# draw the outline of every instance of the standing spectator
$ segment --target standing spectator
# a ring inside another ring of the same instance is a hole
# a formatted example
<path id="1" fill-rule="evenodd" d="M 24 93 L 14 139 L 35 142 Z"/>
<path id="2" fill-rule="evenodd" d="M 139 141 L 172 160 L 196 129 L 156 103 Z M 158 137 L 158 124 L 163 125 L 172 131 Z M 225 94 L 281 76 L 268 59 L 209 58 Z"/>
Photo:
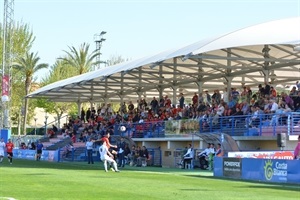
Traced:
<path id="1" fill-rule="evenodd" d="M 247 92 L 247 87 L 245 86 L 244 85 L 243 90 L 241 93 L 241 100 L 242 102 L 246 100 L 247 98 L 248 90 Z"/>
<path id="2" fill-rule="evenodd" d="M 4 140 L 5 139 L 1 138 L 0 145 L 0 163 L 2 163 L 4 156 L 4 151 L 6 144 L 5 146 Z"/>
<path id="3" fill-rule="evenodd" d="M 196 92 L 195 91 L 193 98 L 192 96 L 192 100 L 193 106 L 197 106 L 198 104 L 198 96 Z"/>
<path id="4" fill-rule="evenodd" d="M 89 141 L 86 142 L 87 156 L 88 160 L 88 164 L 94 164 L 93 158 L 92 153 L 93 155 L 93 145 L 94 143 L 91 137 L 90 136 Z"/>
<path id="5" fill-rule="evenodd" d="M 271 98 L 276 99 L 277 95 L 277 93 L 276 89 L 272 86 L 270 88 L 270 92 Z"/>
<path id="6" fill-rule="evenodd" d="M 181 94 L 180 92 L 179 105 L 179 106 L 182 110 L 184 106 L 184 101 L 185 99 L 182 92 Z"/>
<path id="7" fill-rule="evenodd" d="M 8 139 L 8 142 L 6 144 L 6 148 L 8 160 L 9 160 L 10 164 L 12 164 L 13 156 L 13 151 L 14 145 L 11 141 L 11 139 Z"/>
<path id="8" fill-rule="evenodd" d="M 73 132 L 72 135 L 71 140 L 73 144 L 76 143 L 76 136 Z"/>
<path id="9" fill-rule="evenodd" d="M 52 129 L 56 135 L 58 133 L 58 129 L 53 123 L 52 128 Z"/>
<path id="10" fill-rule="evenodd" d="M 91 116 L 91 111 L 89 107 L 86 113 L 86 121 L 88 122 Z"/>
<path id="11" fill-rule="evenodd" d="M 300 90 L 300 85 L 299 81 L 296 81 L 296 85 L 299 92 Z"/>
<path id="12" fill-rule="evenodd" d="M 40 141 L 39 139 L 38 142 L 38 143 L 36 147 L 37 152 L 36 157 L 36 161 L 39 161 L 41 158 L 42 153 L 43 145 Z"/>
<path id="13" fill-rule="evenodd" d="M 118 148 L 118 167 L 124 167 L 125 165 L 125 148 L 126 144 L 123 137 L 121 137 L 121 141 L 119 142 L 117 146 Z"/>
<path id="14" fill-rule="evenodd" d="M 259 97 L 264 97 L 265 95 L 265 88 L 261 86 L 263 85 L 261 84 L 260 83 L 258 87 L 259 89 Z"/>
<path id="15" fill-rule="evenodd" d="M 252 100 L 252 91 L 250 87 L 251 86 L 247 86 L 247 101 L 249 105 L 250 103 L 251 98 Z"/>
<path id="16" fill-rule="evenodd" d="M 213 170 L 213 166 L 214 168 L 213 164 L 213 160 L 215 159 L 213 159 L 215 155 L 215 150 L 214 145 L 212 142 L 210 145 L 210 149 L 208 150 L 210 150 L 208 154 L 209 169 L 209 170 Z"/>
<path id="17" fill-rule="evenodd" d="M 121 115 L 125 115 L 123 114 L 127 113 L 127 109 L 126 104 L 124 101 L 123 104 L 122 103 L 120 109 L 121 113 L 120 111 Z"/>
<path id="18" fill-rule="evenodd" d="M 296 147 L 294 151 L 294 159 L 300 159 L 300 134 L 298 137 L 298 142 Z"/>
<path id="19" fill-rule="evenodd" d="M 300 91 L 299 91 L 296 98 L 294 100 L 294 108 L 296 112 L 300 110 Z"/>
<path id="20" fill-rule="evenodd" d="M 266 94 L 268 97 L 270 94 L 271 88 L 268 82 L 265 82 L 265 84 L 264 93 L 266 98 Z"/>
<path id="21" fill-rule="evenodd" d="M 82 107 L 81 114 L 81 121 L 85 121 L 85 112 L 83 108 Z"/>
<path id="22" fill-rule="evenodd" d="M 205 90 L 206 102 L 209 104 L 211 104 L 211 96 L 208 92 L 208 90 Z"/>
<path id="23" fill-rule="evenodd" d="M 156 98 L 154 96 L 151 102 L 150 101 L 151 109 L 154 113 L 155 114 L 159 113 L 158 112 L 158 108 L 159 104 Z"/>
<path id="24" fill-rule="evenodd" d="M 131 100 L 130 102 L 129 100 L 128 109 L 129 114 L 133 114 L 134 106 Z"/>

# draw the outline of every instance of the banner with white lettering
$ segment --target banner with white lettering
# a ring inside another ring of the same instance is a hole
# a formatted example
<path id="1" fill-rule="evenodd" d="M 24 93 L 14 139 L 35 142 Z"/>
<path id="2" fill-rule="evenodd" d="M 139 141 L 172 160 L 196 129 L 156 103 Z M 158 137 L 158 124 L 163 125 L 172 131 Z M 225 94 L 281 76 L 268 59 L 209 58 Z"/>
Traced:
<path id="1" fill-rule="evenodd" d="M 223 176 L 233 178 L 241 178 L 242 172 L 242 159 L 240 158 L 232 158 L 224 157 L 223 160 Z"/>

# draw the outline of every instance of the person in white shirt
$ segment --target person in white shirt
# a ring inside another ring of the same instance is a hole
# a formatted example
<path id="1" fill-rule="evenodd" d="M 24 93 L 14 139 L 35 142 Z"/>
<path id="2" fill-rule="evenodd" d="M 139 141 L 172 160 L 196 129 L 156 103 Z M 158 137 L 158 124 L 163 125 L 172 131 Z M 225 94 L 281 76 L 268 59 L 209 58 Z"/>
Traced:
<path id="1" fill-rule="evenodd" d="M 107 167 L 107 162 L 110 162 L 108 163 L 113 164 L 113 168 L 115 172 L 120 172 L 117 167 L 117 164 L 115 160 L 113 159 L 114 157 L 109 151 L 107 146 L 106 141 L 103 141 L 103 144 L 99 147 L 100 159 L 104 162 L 104 166 L 105 172 L 108 172 Z"/>
<path id="2" fill-rule="evenodd" d="M 200 168 L 202 169 L 206 169 L 208 166 L 208 161 L 207 163 L 208 156 L 211 150 L 210 148 L 210 144 L 209 142 L 207 148 L 203 150 L 203 151 L 198 154 L 200 164 Z"/>
<path id="3" fill-rule="evenodd" d="M 93 138 L 89 138 L 89 139 L 86 143 L 87 154 L 88 164 L 94 164 L 93 155 L 93 150 L 94 140 L 91 139 Z"/>
<path id="4" fill-rule="evenodd" d="M 194 157 L 194 151 L 191 144 L 189 144 L 189 146 L 188 150 L 183 156 L 183 167 L 181 168 L 185 169 L 185 167 L 186 163 L 191 162 L 192 162 L 192 161 Z"/>
<path id="5" fill-rule="evenodd" d="M 4 152 L 6 145 L 3 138 L 1 138 L 0 145 L 0 163 L 2 163 L 4 155 Z"/>

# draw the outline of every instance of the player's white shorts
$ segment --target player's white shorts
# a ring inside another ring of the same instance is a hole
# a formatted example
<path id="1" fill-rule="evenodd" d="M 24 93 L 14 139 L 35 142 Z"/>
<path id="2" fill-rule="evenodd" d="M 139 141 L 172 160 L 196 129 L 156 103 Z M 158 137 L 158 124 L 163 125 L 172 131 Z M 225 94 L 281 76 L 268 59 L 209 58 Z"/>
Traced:
<path id="1" fill-rule="evenodd" d="M 110 163 L 112 163 L 116 161 L 107 155 L 105 155 L 104 159 L 103 156 L 101 160 L 104 162 L 105 160 L 109 162 Z"/>
<path id="2" fill-rule="evenodd" d="M 0 150 L 0 156 L 4 156 L 4 151 L 2 150 Z"/>

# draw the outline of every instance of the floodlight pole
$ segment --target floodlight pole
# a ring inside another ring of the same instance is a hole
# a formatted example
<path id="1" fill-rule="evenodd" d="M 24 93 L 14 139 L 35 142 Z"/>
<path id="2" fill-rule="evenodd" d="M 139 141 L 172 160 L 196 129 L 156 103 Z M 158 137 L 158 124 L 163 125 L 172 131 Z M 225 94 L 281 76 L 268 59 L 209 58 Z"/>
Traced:
<path id="1" fill-rule="evenodd" d="M 101 67 L 101 61 L 100 56 L 101 58 L 101 52 L 102 42 L 106 41 L 106 39 L 102 37 L 108 32 L 104 31 L 100 31 L 102 32 L 100 34 L 96 34 L 95 33 L 94 38 L 96 45 L 96 53 L 98 53 L 97 58 L 96 56 L 96 60 L 97 64 L 94 66 L 94 70 L 102 68 Z"/>
<path id="2" fill-rule="evenodd" d="M 11 127 L 10 122 L 10 116 L 9 112 L 10 108 L 10 98 L 11 92 L 10 88 L 11 84 L 10 83 L 11 81 L 10 76 L 11 78 L 12 53 L 13 42 L 12 39 L 13 35 L 12 31 L 13 31 L 14 8 L 14 7 L 14 0 L 4 0 L 3 28 L 2 44 L 3 48 L 2 54 L 3 52 L 2 63 L 2 91 L 1 114 L 2 116 L 0 126 L 1 130 L 3 128 L 9 129 Z"/>

